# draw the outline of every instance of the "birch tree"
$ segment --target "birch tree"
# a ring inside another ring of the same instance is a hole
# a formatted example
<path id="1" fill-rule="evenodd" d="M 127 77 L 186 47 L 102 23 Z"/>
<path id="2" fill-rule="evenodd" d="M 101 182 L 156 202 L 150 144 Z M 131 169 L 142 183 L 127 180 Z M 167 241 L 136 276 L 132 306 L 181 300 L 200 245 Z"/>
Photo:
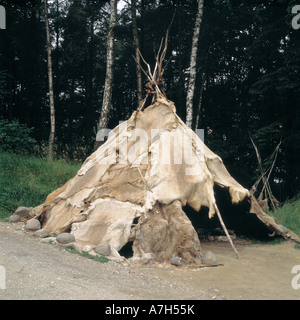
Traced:
<path id="1" fill-rule="evenodd" d="M 196 117 L 196 120 L 194 130 L 195 132 L 198 129 L 200 116 L 201 112 L 202 105 L 202 101 L 204 85 L 205 80 L 204 79 L 204 74 L 202 77 L 202 81 L 200 90 L 200 94 L 198 106 Z"/>
<path id="2" fill-rule="evenodd" d="M 135 58 L 137 63 L 136 63 L 137 83 L 137 87 L 138 105 L 143 98 L 142 95 L 142 74 L 140 66 L 140 54 L 139 56 L 140 44 L 139 40 L 138 31 L 136 17 L 136 0 L 131 0 L 131 8 L 132 24 L 133 36 L 135 47 Z"/>
<path id="3" fill-rule="evenodd" d="M 114 52 L 114 26 L 116 25 L 117 11 L 117 0 L 110 0 L 110 11 L 111 9 L 109 28 L 107 38 L 107 53 L 106 74 L 105 83 L 103 96 L 102 107 L 101 113 L 99 121 L 99 129 L 103 129 L 107 128 L 108 124 L 110 107 L 111 107 L 112 88 L 113 82 L 113 74 Z M 95 150 L 104 142 L 98 141 L 97 140 L 95 144 Z"/>
<path id="4" fill-rule="evenodd" d="M 190 75 L 188 88 L 187 92 L 186 107 L 186 122 L 187 126 L 191 128 L 192 127 L 193 113 L 193 101 L 195 88 L 196 76 L 196 66 L 197 54 L 199 35 L 200 33 L 200 29 L 203 13 L 204 0 L 198 0 L 198 8 L 196 18 L 193 35 L 192 42 L 192 46 L 190 58 Z"/>
<path id="5" fill-rule="evenodd" d="M 48 12 L 47 0 L 44 0 L 44 9 L 45 25 L 46 29 L 47 49 L 48 74 L 49 95 L 50 117 L 50 132 L 48 146 L 48 160 L 52 160 L 53 158 L 53 151 L 55 135 L 55 114 L 54 99 L 53 86 L 52 67 L 51 46 L 50 31 L 49 27 Z"/>

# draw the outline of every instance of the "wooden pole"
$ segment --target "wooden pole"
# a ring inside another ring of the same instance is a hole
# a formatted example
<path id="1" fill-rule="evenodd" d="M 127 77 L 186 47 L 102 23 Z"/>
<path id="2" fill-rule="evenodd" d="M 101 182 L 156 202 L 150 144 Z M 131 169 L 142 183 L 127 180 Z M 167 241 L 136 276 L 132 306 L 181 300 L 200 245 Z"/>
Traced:
<path id="1" fill-rule="evenodd" d="M 219 210 L 217 204 L 215 204 L 215 210 L 216 212 L 222 227 L 232 247 L 236 255 L 237 259 L 240 259 L 240 256 L 237 250 L 234 245 L 232 240 L 228 232 L 221 215 Z"/>

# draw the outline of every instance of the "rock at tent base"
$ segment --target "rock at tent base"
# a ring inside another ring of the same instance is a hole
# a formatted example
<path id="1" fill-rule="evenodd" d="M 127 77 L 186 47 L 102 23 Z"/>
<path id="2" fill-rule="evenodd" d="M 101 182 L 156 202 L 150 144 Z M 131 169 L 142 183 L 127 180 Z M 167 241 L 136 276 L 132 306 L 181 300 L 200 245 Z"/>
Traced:
<path id="1" fill-rule="evenodd" d="M 14 214 L 9 217 L 9 222 L 13 222 L 13 223 L 21 221 L 20 220 L 20 216 L 16 214 Z"/>
<path id="2" fill-rule="evenodd" d="M 57 242 L 63 244 L 67 244 L 75 241 L 75 238 L 73 234 L 69 233 L 62 233 L 58 235 L 56 239 Z"/>
<path id="3" fill-rule="evenodd" d="M 34 236 L 41 238 L 45 238 L 50 236 L 50 234 L 47 230 L 43 229 L 39 229 L 41 230 L 36 230 L 38 231 L 34 232 Z"/>
<path id="4" fill-rule="evenodd" d="M 28 220 L 25 226 L 25 229 L 31 231 L 39 230 L 41 228 L 41 224 L 40 224 L 39 220 L 38 220 L 34 218 L 33 218 L 29 220 Z"/>
<path id="5" fill-rule="evenodd" d="M 109 256 L 111 253 L 111 249 L 110 245 L 106 244 L 100 244 L 93 250 L 97 253 L 103 256 Z"/>
<path id="6" fill-rule="evenodd" d="M 18 207 L 15 212 L 14 214 L 18 215 L 21 218 L 28 218 L 30 213 L 31 212 L 33 208 L 23 207 Z"/>
<path id="7" fill-rule="evenodd" d="M 206 266 L 207 265 L 213 266 L 218 264 L 218 260 L 214 253 L 213 253 L 210 251 L 206 252 L 206 253 L 203 258 L 203 262 Z"/>
<path id="8" fill-rule="evenodd" d="M 181 266 L 183 262 L 182 259 L 182 258 L 175 256 L 177 257 L 172 257 L 169 262 L 173 265 L 180 266 Z"/>

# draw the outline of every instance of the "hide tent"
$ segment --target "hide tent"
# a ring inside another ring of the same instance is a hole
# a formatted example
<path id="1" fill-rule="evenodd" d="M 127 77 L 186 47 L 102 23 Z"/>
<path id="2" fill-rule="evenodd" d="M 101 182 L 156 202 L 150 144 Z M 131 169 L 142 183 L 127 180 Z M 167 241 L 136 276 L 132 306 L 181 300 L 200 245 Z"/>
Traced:
<path id="1" fill-rule="evenodd" d="M 252 221 L 249 233 L 255 232 L 257 226 L 267 234 L 274 232 L 286 238 L 287 234 L 282 231 L 272 218 L 262 211 L 255 198 L 229 174 L 220 157 L 213 153 L 193 131 L 177 116 L 174 104 L 159 94 L 154 103 L 143 111 L 136 110 L 129 119 L 118 126 L 109 133 L 107 141 L 86 160 L 76 175 L 63 186 L 49 195 L 44 203 L 35 210 L 35 218 L 40 221 L 43 229 L 55 234 L 69 232 L 74 235 L 77 243 L 83 246 L 90 245 L 93 249 L 99 245 L 106 245 L 118 252 L 128 243 L 132 242 L 133 257 L 141 258 L 146 254 L 150 254 L 155 261 L 164 262 L 175 256 L 181 257 L 185 264 L 201 264 L 201 255 L 200 238 L 183 208 L 189 208 L 197 215 L 203 214 L 201 208 L 205 207 L 208 220 L 213 219 L 218 209 L 215 195 L 217 187 L 230 198 L 230 206 L 241 207 L 240 217 L 235 217 L 246 230 L 247 221 Z"/>
<path id="2" fill-rule="evenodd" d="M 163 88 L 163 73 L 162 62 L 165 56 L 167 39 L 166 37 L 164 50 L 161 43 L 153 72 L 141 56 L 148 68 L 146 75 L 149 81 L 147 85 L 147 95 L 137 110 L 133 112 L 130 118 L 109 132 L 104 129 L 98 134 L 102 137 L 108 133 L 107 141 L 88 157 L 76 175 L 60 188 L 51 193 L 43 204 L 34 209 L 35 218 L 40 221 L 42 228 L 53 234 L 68 232 L 74 235 L 76 244 L 83 247 L 89 246 L 93 249 L 103 246 L 115 254 L 131 243 L 133 257 L 138 259 L 146 256 L 157 262 L 167 262 L 174 257 L 180 257 L 184 264 L 202 265 L 202 255 L 199 237 L 196 229 L 209 226 L 210 221 L 217 221 L 223 229 L 235 250 L 221 215 L 226 215 L 225 222 L 234 227 L 235 232 L 254 234 L 258 229 L 263 235 L 274 234 L 287 238 L 290 234 L 283 231 L 272 218 L 262 211 L 254 196 L 231 176 L 225 167 L 221 158 L 210 150 L 198 136 L 177 116 L 175 104 L 166 98 Z M 151 105 L 143 109 L 148 96 L 152 97 Z M 198 215 L 201 219 L 197 226 L 191 221 Z"/>

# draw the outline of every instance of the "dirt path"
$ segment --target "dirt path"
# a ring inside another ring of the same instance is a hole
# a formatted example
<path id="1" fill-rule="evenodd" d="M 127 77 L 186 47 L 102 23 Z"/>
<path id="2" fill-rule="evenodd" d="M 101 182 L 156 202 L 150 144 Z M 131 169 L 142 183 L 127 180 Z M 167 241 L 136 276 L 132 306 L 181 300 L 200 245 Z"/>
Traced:
<path id="1" fill-rule="evenodd" d="M 295 248 L 294 243 L 286 242 L 275 245 L 236 245 L 242 258 L 237 261 L 229 245 L 225 243 L 202 243 L 203 252 L 210 250 L 214 252 L 223 266 L 198 269 L 179 269 L 175 267 L 161 268 L 146 266 L 141 267 L 125 266 L 112 262 L 103 264 L 65 251 L 61 246 L 43 243 L 21 230 L 21 224 L 0 223 L 0 272 L 5 268 L 5 289 L 0 288 L 0 300 L 5 299 L 106 299 L 110 300 L 121 299 L 171 300 L 192 299 L 200 300 L 207 299 L 292 299 L 300 300 L 300 290 L 293 289 L 291 282 L 295 274 L 291 273 L 292 267 L 300 264 L 300 250 Z"/>

